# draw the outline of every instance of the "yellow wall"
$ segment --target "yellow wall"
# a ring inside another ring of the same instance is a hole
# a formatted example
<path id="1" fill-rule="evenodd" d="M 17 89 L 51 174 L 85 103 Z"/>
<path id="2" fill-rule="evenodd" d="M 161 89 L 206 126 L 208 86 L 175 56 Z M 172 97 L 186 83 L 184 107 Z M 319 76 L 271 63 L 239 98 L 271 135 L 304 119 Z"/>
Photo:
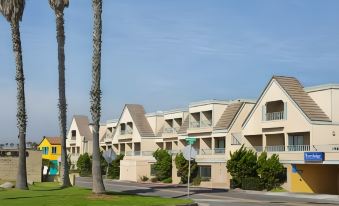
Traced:
<path id="1" fill-rule="evenodd" d="M 288 171 L 291 172 L 291 192 L 317 193 L 334 194 L 338 194 L 338 174 L 339 170 L 337 165 L 332 165 L 310 164 L 304 164 L 302 165 L 300 164 L 296 166 L 298 172 L 294 173 L 292 172 L 292 168 Z"/>
<path id="2" fill-rule="evenodd" d="M 42 158 L 45 159 L 54 160 L 58 160 L 58 159 L 61 155 L 61 145 L 51 145 L 47 139 L 46 138 L 40 143 L 39 148 L 39 150 L 43 150 L 43 147 L 48 147 L 49 149 L 48 148 L 48 153 L 47 155 L 43 154 L 42 153 Z M 57 148 L 56 153 L 57 154 L 52 154 L 52 147 L 56 147 Z"/>

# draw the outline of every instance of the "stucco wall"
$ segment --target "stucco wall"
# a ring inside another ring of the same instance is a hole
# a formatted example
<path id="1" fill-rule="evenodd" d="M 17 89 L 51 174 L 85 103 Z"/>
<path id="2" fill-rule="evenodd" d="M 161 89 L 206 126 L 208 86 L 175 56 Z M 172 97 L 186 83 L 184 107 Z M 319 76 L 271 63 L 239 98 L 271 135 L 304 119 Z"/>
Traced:
<path id="1" fill-rule="evenodd" d="M 41 182 L 41 170 L 42 166 L 41 151 L 28 151 L 28 156 L 26 160 L 27 168 L 27 177 L 28 181 Z M 0 157 L 0 179 L 7 180 L 16 180 L 18 165 L 18 157 Z"/>

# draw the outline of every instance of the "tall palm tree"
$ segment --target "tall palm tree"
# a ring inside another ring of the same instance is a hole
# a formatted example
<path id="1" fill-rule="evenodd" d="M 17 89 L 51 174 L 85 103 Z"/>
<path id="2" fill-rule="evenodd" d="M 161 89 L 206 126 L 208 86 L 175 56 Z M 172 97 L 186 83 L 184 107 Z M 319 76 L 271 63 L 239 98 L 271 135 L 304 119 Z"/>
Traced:
<path id="1" fill-rule="evenodd" d="M 59 109 L 59 119 L 60 135 L 62 139 L 61 144 L 62 148 L 61 149 L 61 171 L 62 187 L 67 187 L 71 186 L 69 175 L 69 170 L 67 158 L 66 141 L 66 136 L 67 130 L 66 126 L 67 122 L 67 108 L 65 90 L 65 60 L 64 47 L 65 43 L 64 24 L 64 9 L 69 6 L 69 0 L 49 0 L 49 3 L 52 9 L 54 10 L 56 18 L 56 26 L 58 49 L 58 60 L 59 82 L 59 101 L 58 105 Z"/>
<path id="2" fill-rule="evenodd" d="M 100 194 L 105 192 L 105 188 L 103 182 L 101 171 L 100 162 L 99 137 L 99 125 L 101 113 L 101 91 L 100 87 L 101 71 L 101 43 L 102 25 L 102 21 L 101 17 L 102 13 L 102 0 L 92 0 L 92 6 L 94 14 L 93 37 L 93 46 L 92 69 L 92 85 L 90 94 L 91 98 L 91 112 L 93 124 L 93 144 L 92 169 L 93 183 L 92 192 L 96 194 Z"/>
<path id="3" fill-rule="evenodd" d="M 17 93 L 17 125 L 19 132 L 18 139 L 19 137 L 19 153 L 18 170 L 16 182 L 16 188 L 21 189 L 28 189 L 27 182 L 26 157 L 26 129 L 27 119 L 25 105 L 24 77 L 22 57 L 22 51 L 20 33 L 20 28 L 19 23 L 22 19 L 23 14 L 25 5 L 25 0 L 0 0 L 0 11 L 10 24 L 11 25 L 12 37 L 13 50 L 16 62 L 16 71 Z"/>

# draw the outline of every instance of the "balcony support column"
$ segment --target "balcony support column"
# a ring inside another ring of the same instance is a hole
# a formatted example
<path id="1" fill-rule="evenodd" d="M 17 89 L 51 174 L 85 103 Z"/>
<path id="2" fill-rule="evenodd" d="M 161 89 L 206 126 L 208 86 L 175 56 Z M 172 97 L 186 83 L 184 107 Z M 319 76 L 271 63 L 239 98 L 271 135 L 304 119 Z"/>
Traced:
<path id="1" fill-rule="evenodd" d="M 288 133 L 284 133 L 284 139 L 285 151 L 288 151 L 288 148 L 287 148 L 289 144 L 288 140 L 289 141 Z"/>
<path id="2" fill-rule="evenodd" d="M 211 148 L 214 154 L 215 144 L 215 137 L 212 137 L 211 140 Z"/>
<path id="3" fill-rule="evenodd" d="M 265 148 L 267 145 L 266 137 L 267 139 L 266 134 L 262 134 L 262 142 L 263 150 L 265 150 Z"/>

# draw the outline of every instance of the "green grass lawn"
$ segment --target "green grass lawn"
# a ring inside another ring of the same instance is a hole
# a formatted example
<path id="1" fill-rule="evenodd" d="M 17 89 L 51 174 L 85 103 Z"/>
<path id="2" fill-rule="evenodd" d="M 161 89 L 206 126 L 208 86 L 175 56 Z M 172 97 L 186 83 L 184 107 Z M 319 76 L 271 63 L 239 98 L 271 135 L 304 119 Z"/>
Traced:
<path id="1" fill-rule="evenodd" d="M 56 183 L 37 183 L 33 186 L 30 186 L 30 190 L 26 191 L 16 190 L 17 189 L 0 190 L 0 206 L 22 206 L 20 205 L 29 206 L 87 206 L 104 206 L 108 205 L 121 206 L 168 206 L 192 202 L 189 200 L 179 199 L 143 196 L 123 194 L 124 193 L 108 193 L 105 195 L 98 196 L 92 195 L 91 190 L 83 188 L 73 187 L 72 188 L 60 189 Z"/>

